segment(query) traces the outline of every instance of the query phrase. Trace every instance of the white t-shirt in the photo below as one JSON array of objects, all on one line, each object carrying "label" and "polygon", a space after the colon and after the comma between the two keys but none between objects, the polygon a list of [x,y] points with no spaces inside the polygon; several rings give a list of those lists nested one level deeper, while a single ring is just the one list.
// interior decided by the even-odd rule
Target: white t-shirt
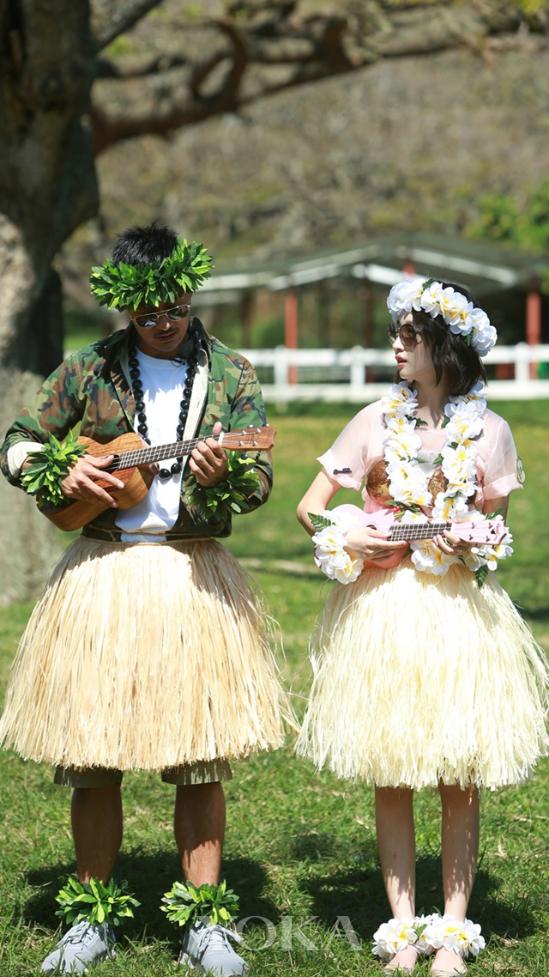
[{"label": "white t-shirt", "polygon": [[[180,407],[188,365],[184,362],[152,357],[137,349],[137,356],[143,390],[148,432],[151,446],[171,443],[177,440]],[[181,472],[166,479],[155,477],[145,498],[131,509],[120,511],[116,519],[116,524],[122,531],[121,539],[125,542],[159,542],[164,540],[166,531],[173,527],[178,517],[180,501]],[[160,461],[160,467],[169,469],[177,459],[173,458]],[[136,413],[134,426],[136,431],[139,423]]]}]

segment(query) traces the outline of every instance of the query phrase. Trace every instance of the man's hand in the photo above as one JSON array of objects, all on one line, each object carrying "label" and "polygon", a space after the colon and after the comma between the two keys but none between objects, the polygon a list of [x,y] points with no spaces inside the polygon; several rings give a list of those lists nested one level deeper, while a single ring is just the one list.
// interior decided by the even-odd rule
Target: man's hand
[{"label": "man's hand", "polygon": [[97,457],[86,455],[81,456],[61,483],[61,489],[66,498],[71,501],[105,502],[111,508],[118,508],[116,500],[104,489],[95,483],[100,479],[112,484],[113,488],[124,488],[124,483],[110,473],[104,470],[113,462],[114,454],[109,456]]},{"label": "man's hand", "polygon": [[[227,456],[225,451],[219,443],[211,437],[204,441],[200,441],[191,454],[189,461],[189,466],[196,478],[198,483],[204,487],[211,487],[226,479],[228,472]],[[222,425],[219,421],[215,423],[212,435],[217,436],[222,432]]]}]

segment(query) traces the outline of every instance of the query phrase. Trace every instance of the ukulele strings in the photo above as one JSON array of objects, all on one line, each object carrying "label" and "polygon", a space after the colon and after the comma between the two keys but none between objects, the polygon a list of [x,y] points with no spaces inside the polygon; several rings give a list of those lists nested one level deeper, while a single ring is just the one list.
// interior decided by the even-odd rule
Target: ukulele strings
[{"label": "ukulele strings", "polygon": [[[177,442],[159,446],[150,446],[146,448],[136,449],[116,456],[114,462],[104,470],[113,471],[125,469],[171,457],[176,457],[188,454],[205,438],[195,438],[185,441]],[[224,433],[223,437],[219,436],[214,437],[215,442],[224,444],[238,433],[234,431]],[[250,445],[249,451],[261,450],[253,445]],[[241,431],[245,434],[250,432]]]}]

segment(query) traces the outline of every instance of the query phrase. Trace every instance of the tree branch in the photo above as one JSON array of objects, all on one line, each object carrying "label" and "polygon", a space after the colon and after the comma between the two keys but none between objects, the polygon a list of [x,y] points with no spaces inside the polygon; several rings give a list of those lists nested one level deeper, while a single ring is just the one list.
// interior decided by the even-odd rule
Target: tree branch
[{"label": "tree branch", "polygon": [[179,68],[188,66],[189,62],[187,57],[177,55],[161,54],[148,60],[126,64],[119,64],[107,58],[99,58],[97,62],[97,70],[96,77],[103,80],[107,79],[114,80],[130,80],[150,77]]},{"label": "tree branch", "polygon": [[[117,113],[95,101],[91,114],[96,152],[102,152],[115,142],[146,134],[166,135],[178,128],[198,123],[217,115],[238,110],[277,93],[361,69],[383,59],[425,56],[464,47],[482,56],[493,37],[516,37],[520,28],[532,30],[532,25],[518,4],[493,0],[472,0],[468,3],[453,4],[446,0],[405,5],[382,2],[365,3],[356,16],[317,14],[299,20],[295,15],[296,4],[236,4],[255,14],[251,23],[243,17],[203,22],[202,26],[214,29],[223,40],[218,50],[193,66],[186,80],[170,78],[168,72],[157,77],[157,98],[143,98],[143,88],[133,102]],[[227,68],[214,90],[208,90],[215,72],[226,61]],[[549,26],[538,18],[535,29],[545,33]]]},{"label": "tree branch", "polygon": [[91,7],[91,20],[92,34],[97,50],[103,49],[117,37],[131,28],[151,10],[161,4],[162,0],[92,0]]}]

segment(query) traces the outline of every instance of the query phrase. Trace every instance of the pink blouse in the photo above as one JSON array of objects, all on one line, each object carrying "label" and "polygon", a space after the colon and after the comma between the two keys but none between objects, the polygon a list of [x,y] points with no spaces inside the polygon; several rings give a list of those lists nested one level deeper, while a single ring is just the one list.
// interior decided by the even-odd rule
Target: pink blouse
[{"label": "pink blouse", "polygon": [[[343,487],[360,490],[363,481],[374,464],[383,458],[383,443],[386,437],[386,430],[383,423],[381,400],[367,406],[354,416],[339,435],[331,448],[318,458],[327,476]],[[478,489],[474,505],[481,510],[485,502],[500,497],[506,497],[513,490],[522,488],[518,458],[512,434],[508,422],[487,408],[485,413],[483,431],[478,440],[477,471]],[[420,426],[415,430],[421,439],[426,464],[421,467],[430,475],[434,469],[432,462],[442,449],[446,440],[445,428],[431,429]],[[365,511],[374,511],[380,508],[379,503],[364,492]]]}]

